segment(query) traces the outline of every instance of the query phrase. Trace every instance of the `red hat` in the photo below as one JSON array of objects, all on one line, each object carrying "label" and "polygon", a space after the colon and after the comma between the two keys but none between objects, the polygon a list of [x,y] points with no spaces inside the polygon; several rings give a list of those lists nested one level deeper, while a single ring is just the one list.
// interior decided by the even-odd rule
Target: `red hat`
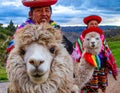
[{"label": "red hat", "polygon": [[22,0],[23,5],[29,7],[38,7],[49,6],[54,4],[58,1],[56,0]]},{"label": "red hat", "polygon": [[90,27],[86,29],[82,32],[83,39],[86,35],[87,34],[90,32],[96,32],[101,35],[103,34],[102,28],[101,30],[99,27]]},{"label": "red hat", "polygon": [[83,21],[84,21],[85,24],[88,24],[91,20],[95,20],[99,23],[98,24],[102,21],[102,18],[99,16],[95,15],[92,15],[85,17]]}]

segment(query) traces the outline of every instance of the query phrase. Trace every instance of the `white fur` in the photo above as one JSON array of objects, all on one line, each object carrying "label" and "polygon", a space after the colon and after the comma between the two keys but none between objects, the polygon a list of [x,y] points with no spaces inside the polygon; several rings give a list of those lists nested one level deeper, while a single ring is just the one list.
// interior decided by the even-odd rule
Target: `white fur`
[{"label": "white fur", "polygon": [[[41,83],[46,81],[49,75],[50,68],[53,57],[52,56],[48,50],[49,49],[47,49],[41,45],[34,43],[32,43],[32,45],[31,43],[27,49],[26,53],[24,57],[24,59],[27,65],[26,64],[27,68],[27,71],[29,76],[34,83]],[[41,76],[40,78],[33,77],[35,76],[32,76],[37,74]],[[33,63],[30,63],[31,62]]]}]

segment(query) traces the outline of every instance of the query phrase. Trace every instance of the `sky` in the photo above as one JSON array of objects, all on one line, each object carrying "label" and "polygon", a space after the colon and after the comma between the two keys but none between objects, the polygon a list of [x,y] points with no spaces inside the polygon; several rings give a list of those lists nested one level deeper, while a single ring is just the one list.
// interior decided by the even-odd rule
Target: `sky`
[{"label": "sky", "polygon": [[[103,20],[102,21],[100,25],[109,25],[120,26],[120,0],[58,0],[58,2],[54,5],[52,5],[52,19],[58,24],[62,26],[80,26],[84,25],[83,20],[83,18],[89,15],[97,15],[101,16]],[[24,22],[27,18],[28,16],[29,8],[22,5],[22,4],[21,0],[0,0],[0,23],[4,24],[9,24],[9,23],[11,19],[14,23],[15,24],[19,25]]]}]

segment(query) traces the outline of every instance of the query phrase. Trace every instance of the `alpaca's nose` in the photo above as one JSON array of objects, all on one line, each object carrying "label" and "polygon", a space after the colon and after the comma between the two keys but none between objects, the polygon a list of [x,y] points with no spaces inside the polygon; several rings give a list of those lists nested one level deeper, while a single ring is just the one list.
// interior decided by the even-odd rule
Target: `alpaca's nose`
[{"label": "alpaca's nose", "polygon": [[95,48],[95,42],[91,42],[93,48],[94,46]]},{"label": "alpaca's nose", "polygon": [[95,42],[91,42],[93,46],[95,43]]},{"label": "alpaca's nose", "polygon": [[29,59],[29,63],[34,66],[39,66],[44,63],[44,60],[31,59],[30,61]]}]

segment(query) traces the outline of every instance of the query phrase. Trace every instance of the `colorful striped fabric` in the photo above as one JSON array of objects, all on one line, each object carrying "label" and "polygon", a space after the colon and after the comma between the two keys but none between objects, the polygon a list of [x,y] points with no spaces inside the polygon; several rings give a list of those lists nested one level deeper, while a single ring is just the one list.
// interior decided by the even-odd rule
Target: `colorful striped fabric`
[{"label": "colorful striped fabric", "polygon": [[99,89],[101,89],[103,93],[105,93],[106,89],[106,88],[108,85],[108,80],[107,76],[105,72],[106,72],[106,69],[104,68],[100,68],[99,70],[97,69],[96,68],[93,74],[93,76],[90,80],[82,89],[80,93],[99,93],[98,90]]},{"label": "colorful striped fabric", "polygon": [[101,65],[101,63],[100,59],[98,55],[93,55],[89,53],[85,53],[84,56],[84,57],[86,61],[87,62],[93,66],[99,69],[100,69]]}]

